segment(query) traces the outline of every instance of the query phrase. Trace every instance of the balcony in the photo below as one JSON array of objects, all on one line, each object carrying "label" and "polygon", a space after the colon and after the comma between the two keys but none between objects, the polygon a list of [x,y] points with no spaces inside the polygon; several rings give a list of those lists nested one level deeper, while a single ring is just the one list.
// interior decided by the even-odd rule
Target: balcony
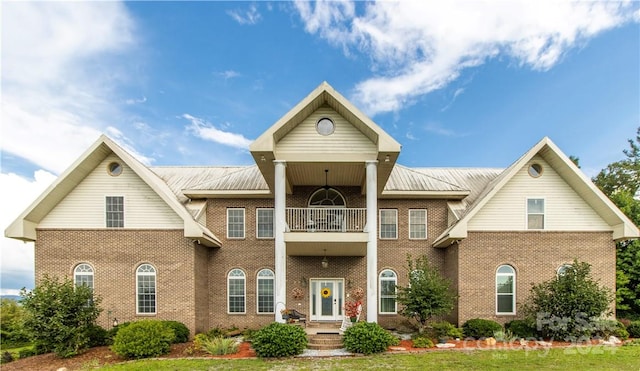
[{"label": "balcony", "polygon": [[285,234],[285,239],[287,254],[293,256],[365,256],[368,236],[365,232],[366,220],[366,208],[286,208],[286,215],[287,228]]}]

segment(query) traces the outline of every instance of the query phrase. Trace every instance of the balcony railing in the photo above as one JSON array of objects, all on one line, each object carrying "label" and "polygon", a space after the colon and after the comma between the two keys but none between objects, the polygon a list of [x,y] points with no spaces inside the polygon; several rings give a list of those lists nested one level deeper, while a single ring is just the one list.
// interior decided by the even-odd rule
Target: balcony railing
[{"label": "balcony railing", "polygon": [[366,208],[286,208],[286,221],[288,226],[288,230],[292,232],[363,232],[366,222]]}]

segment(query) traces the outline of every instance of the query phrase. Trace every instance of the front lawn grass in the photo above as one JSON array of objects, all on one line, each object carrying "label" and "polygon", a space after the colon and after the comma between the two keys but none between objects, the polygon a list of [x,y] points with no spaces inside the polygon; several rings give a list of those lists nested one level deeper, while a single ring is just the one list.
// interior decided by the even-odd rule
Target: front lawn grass
[{"label": "front lawn grass", "polygon": [[7,351],[11,354],[14,359],[18,359],[19,357],[19,352],[22,350],[28,349],[32,349],[34,344],[30,343],[24,343],[22,344],[18,344],[10,345],[0,344],[0,353],[5,353],[3,352]]},{"label": "front lawn grass", "polygon": [[171,360],[144,360],[109,366],[100,370],[235,370],[241,369],[262,370],[347,370],[404,369],[421,370],[426,369],[449,370],[555,370],[640,370],[640,346],[607,348],[609,347],[594,346],[594,347],[556,349],[528,351],[520,350],[433,351],[409,354],[387,354],[367,356],[325,358],[293,358],[273,360],[253,359],[193,359]]}]

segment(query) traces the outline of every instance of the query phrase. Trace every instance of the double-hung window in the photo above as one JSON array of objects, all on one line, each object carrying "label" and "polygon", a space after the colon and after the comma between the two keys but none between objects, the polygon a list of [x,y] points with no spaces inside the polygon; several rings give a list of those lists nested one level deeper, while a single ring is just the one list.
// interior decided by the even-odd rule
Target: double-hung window
[{"label": "double-hung window", "polygon": [[228,293],[228,313],[245,313],[245,290],[246,286],[245,273],[240,269],[234,269],[229,272],[228,277],[227,283]]},{"label": "double-hung window", "polygon": [[393,314],[397,313],[396,298],[396,294],[397,276],[395,272],[391,270],[387,269],[381,272],[379,278],[379,313],[384,314]]},{"label": "double-hung window", "polygon": [[397,209],[380,209],[379,215],[380,217],[380,230],[379,234],[381,239],[397,239]]},{"label": "double-hung window", "polygon": [[156,314],[156,268],[150,264],[142,264],[137,268],[136,273],[137,308],[137,314]]},{"label": "double-hung window", "polygon": [[105,208],[106,216],[105,214],[106,226],[108,228],[124,228],[124,196],[106,196],[105,201]]},{"label": "double-hung window", "polygon": [[534,230],[541,230],[545,228],[545,203],[543,198],[527,198],[527,229]]},{"label": "double-hung window", "polygon": [[506,314],[511,315],[515,314],[516,309],[515,306],[515,283],[516,276],[514,268],[509,265],[501,265],[496,272],[496,314]]},{"label": "double-hung window", "polygon": [[74,270],[74,278],[75,286],[78,287],[84,285],[93,290],[94,284],[94,271],[91,265],[85,263],[81,263],[76,266]]},{"label": "double-hung window", "polygon": [[227,211],[227,238],[234,239],[241,239],[245,237],[245,208],[228,208]]},{"label": "double-hung window", "polygon": [[410,209],[409,212],[409,239],[427,239],[427,213],[426,209]]},{"label": "double-hung window", "polygon": [[274,272],[269,269],[263,269],[258,272],[257,279],[257,313],[274,313]]},{"label": "double-hung window", "polygon": [[256,231],[257,238],[262,238],[267,239],[274,238],[274,208],[258,208],[256,212],[257,213],[256,217],[257,229],[257,233]]}]

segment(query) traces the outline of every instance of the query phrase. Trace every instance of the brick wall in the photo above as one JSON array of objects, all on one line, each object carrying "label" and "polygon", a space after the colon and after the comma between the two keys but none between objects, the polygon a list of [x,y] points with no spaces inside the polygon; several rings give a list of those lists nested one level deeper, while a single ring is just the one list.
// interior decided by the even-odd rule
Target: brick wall
[{"label": "brick wall", "polygon": [[[73,278],[73,270],[78,263],[86,262],[94,267],[94,292],[103,298],[101,306],[103,310],[98,323],[107,328],[111,327],[113,319],[117,318],[119,323],[148,318],[177,320],[186,324],[192,332],[197,329],[194,306],[194,247],[190,240],[183,238],[183,230],[37,230],[38,238],[35,245],[35,261],[36,283],[45,275]],[[143,263],[153,264],[156,269],[157,306],[155,315],[136,315],[136,268]]]},{"label": "brick wall", "polygon": [[[468,238],[461,242],[458,252],[459,256],[459,312],[458,319],[460,324],[471,318],[487,318],[503,323],[518,317],[521,305],[526,299],[532,285],[553,278],[558,267],[565,263],[570,263],[575,259],[592,264],[592,277],[615,292],[615,246],[610,232],[554,232],[550,231],[528,232],[469,232]],[[498,265],[510,264],[516,270],[516,316],[496,315],[495,294],[495,275]]]}]

